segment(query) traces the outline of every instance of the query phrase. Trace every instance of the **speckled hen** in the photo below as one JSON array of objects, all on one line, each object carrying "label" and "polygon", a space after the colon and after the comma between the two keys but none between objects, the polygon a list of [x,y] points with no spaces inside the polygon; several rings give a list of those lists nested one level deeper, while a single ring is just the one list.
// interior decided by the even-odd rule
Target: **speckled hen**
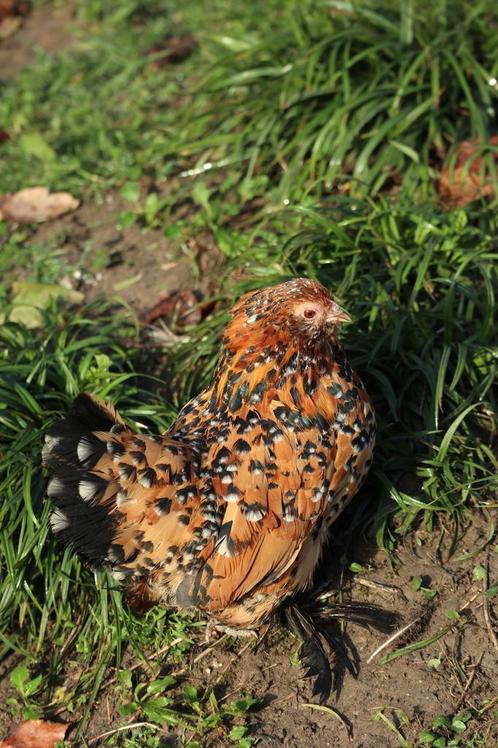
[{"label": "speckled hen", "polygon": [[370,465],[375,436],[374,410],[358,376],[353,372],[336,335],[340,324],[350,319],[320,284],[304,278],[244,295],[234,307],[223,338],[221,355],[211,386],[187,404],[169,430],[162,436],[134,433],[113,409],[84,394],[77,398],[70,414],[50,428],[44,449],[44,460],[53,472],[46,491],[55,505],[50,522],[57,536],[96,563],[100,563],[128,582],[136,597],[168,606],[194,607],[219,624],[246,629],[259,625],[291,595],[309,587],[324,545],[328,527],[356,493]]}]

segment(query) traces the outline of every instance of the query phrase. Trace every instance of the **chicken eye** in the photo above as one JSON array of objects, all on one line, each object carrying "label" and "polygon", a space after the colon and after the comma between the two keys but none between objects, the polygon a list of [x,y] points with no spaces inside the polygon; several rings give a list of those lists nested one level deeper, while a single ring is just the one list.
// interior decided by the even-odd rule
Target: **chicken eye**
[{"label": "chicken eye", "polygon": [[304,310],[304,317],[309,320],[313,319],[316,315],[316,310],[309,308]]}]

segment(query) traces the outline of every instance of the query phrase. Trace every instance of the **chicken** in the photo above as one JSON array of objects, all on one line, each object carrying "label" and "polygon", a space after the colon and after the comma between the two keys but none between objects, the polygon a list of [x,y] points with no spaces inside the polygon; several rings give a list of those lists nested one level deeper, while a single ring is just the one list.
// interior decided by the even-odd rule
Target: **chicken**
[{"label": "chicken", "polygon": [[224,334],[220,359],[211,385],[183,408],[173,426],[162,436],[135,433],[112,408],[84,394],[78,397],[69,416],[53,425],[46,437],[43,458],[52,473],[47,492],[55,506],[50,521],[55,534],[94,562],[109,567],[118,578],[126,579],[138,600],[182,608],[194,607],[216,622],[238,629],[251,629],[263,622],[291,595],[309,588],[330,526],[358,490],[370,466],[375,437],[375,420],[372,405],[359,378],[352,370],[337,336],[338,327],[351,319],[320,284],[307,279],[298,279],[244,295],[231,311],[231,319]]}]

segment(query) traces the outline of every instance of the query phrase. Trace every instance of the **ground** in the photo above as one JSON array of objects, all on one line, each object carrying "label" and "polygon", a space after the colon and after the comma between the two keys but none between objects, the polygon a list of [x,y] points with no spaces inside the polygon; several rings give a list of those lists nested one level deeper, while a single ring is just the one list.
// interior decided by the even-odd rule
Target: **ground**
[{"label": "ground", "polygon": [[[356,677],[343,671],[339,691],[323,707],[317,702],[296,658],[298,645],[294,637],[276,624],[259,642],[225,638],[206,644],[201,631],[187,657],[174,664],[167,664],[151,652],[161,671],[185,679],[201,693],[211,687],[219,704],[247,691],[261,700],[247,718],[248,733],[262,746],[304,746],[315,740],[319,746],[369,748],[417,745],[417,739],[447,715],[461,716],[464,725],[455,720],[432,731],[435,736],[462,737],[464,746],[495,746],[498,740],[496,676],[497,670],[496,641],[484,616],[485,596],[483,582],[476,570],[486,567],[494,580],[498,571],[495,551],[489,550],[488,540],[493,529],[491,517],[476,516],[463,533],[450,558],[451,527],[439,527],[437,532],[417,531],[406,546],[400,548],[394,565],[370,543],[353,543],[356,573],[346,572],[341,585],[346,599],[370,601],[401,613],[400,625],[415,621],[413,628],[369,662],[369,658],[388,636],[348,625],[358,672]],[[104,685],[93,707],[84,732],[89,745],[95,737],[129,723],[140,741],[137,715],[124,721],[118,711],[123,692],[118,690],[111,670],[108,687]],[[323,565],[322,576],[330,575],[329,564],[338,573],[337,554],[345,551],[339,532],[332,540]],[[175,728],[167,731],[164,745],[188,744],[190,730],[184,727],[179,738]],[[11,659],[2,679],[3,702],[15,692],[8,684],[8,672],[17,662]],[[213,731],[201,745],[226,746],[226,737]],[[382,657],[411,644],[419,644],[393,661],[383,664]],[[3,730],[7,733],[12,719],[5,707],[2,711]],[[129,668],[139,664],[130,649],[124,663]],[[57,716],[72,722],[76,717],[62,710]],[[421,579],[419,590],[413,580]]]},{"label": "ground", "polygon": [[[374,394],[381,424],[381,442],[372,479],[335,528],[317,580],[333,579],[334,599],[369,601],[401,615],[397,628],[413,624],[373,657],[389,635],[348,625],[340,634],[358,671],[354,675],[340,666],[337,691],[320,705],[299,663],[297,639],[277,622],[256,641],[221,637],[206,643],[204,623],[152,611],[141,618],[131,613],[105,577],[97,577],[97,594],[92,574],[46,541],[47,506],[42,502],[41,478],[27,478],[19,458],[19,495],[23,512],[30,515],[29,491],[37,501],[35,541],[23,552],[29,532],[23,524],[18,545],[4,563],[12,580],[4,591],[6,614],[0,674],[0,737],[6,736],[19,719],[39,716],[69,722],[68,745],[179,746],[320,746],[366,748],[427,745],[490,748],[498,745],[498,684],[496,496],[488,485],[494,446],[488,397],[494,307],[488,259],[493,249],[493,208],[482,206],[477,218],[463,211],[448,215],[432,194],[429,214],[398,206],[387,218],[383,200],[402,194],[402,181],[395,167],[387,178],[364,172],[383,191],[371,212],[350,203],[334,227],[323,229],[328,205],[302,198],[299,221],[287,213],[279,190],[265,202],[257,186],[277,178],[262,166],[236,186],[238,177],[223,171],[206,182],[186,183],[182,175],[197,151],[190,133],[170,175],[158,155],[154,139],[159,128],[156,122],[144,125],[144,151],[158,172],[113,163],[114,145],[109,148],[110,170],[81,164],[74,172],[47,164],[46,180],[77,193],[82,205],[73,213],[38,226],[6,228],[1,299],[9,299],[10,283],[21,280],[56,281],[83,293],[82,318],[98,334],[101,319],[84,306],[98,299],[120,299],[138,319],[139,335],[128,330],[95,353],[123,357],[114,367],[98,358],[85,367],[79,358],[56,360],[73,366],[78,384],[89,381],[114,393],[114,382],[133,367],[143,391],[124,400],[131,418],[157,429],[164,426],[182,400],[208,376],[213,362],[203,353],[210,344],[216,350],[221,317],[210,326],[210,313],[221,314],[228,298],[246,287],[318,267],[320,279],[343,286],[362,315],[363,327],[346,341]],[[41,48],[43,62],[105,32],[77,4],[37,3],[16,33],[0,43],[0,77],[11,85],[35,63],[34,47]],[[185,331],[195,344],[179,361],[150,345],[142,315],[172,291],[193,292],[202,300],[206,328]],[[42,332],[35,331],[18,345],[19,362],[6,358],[5,387],[26,386],[26,412],[20,408],[18,432],[44,429],[28,396],[43,404],[49,419],[74,392],[70,379],[45,379],[30,390]],[[475,267],[456,289],[448,313],[444,295],[455,265],[470,247],[475,251]],[[180,68],[165,82],[173,109],[191,106],[181,99],[184,74]],[[214,143],[204,134],[209,154],[190,164],[202,174],[205,161],[226,158],[221,139]],[[9,174],[0,192],[14,191],[41,178],[28,167],[18,182]],[[49,330],[63,338],[72,316],[63,311]],[[469,406],[476,407],[476,423],[462,434],[457,430]],[[285,148],[272,168],[274,172],[295,168]],[[178,396],[168,382],[157,387],[146,379],[151,374],[178,381]],[[230,19],[230,36],[219,42],[235,48],[239,20]],[[348,194],[352,165],[346,161],[339,196]],[[46,543],[49,550],[24,569],[24,558]],[[179,9],[173,15],[173,34],[188,24]],[[13,440],[8,414],[0,453]],[[244,79],[234,79],[228,95],[242,95]],[[433,161],[415,185],[420,190],[436,167]],[[435,446],[439,409],[447,421]],[[374,267],[385,247],[386,275]],[[29,454],[38,455],[39,433],[34,431]],[[422,382],[408,379],[410,367],[419,367]],[[366,288],[376,295],[372,308],[365,308]],[[424,336],[433,343],[429,353],[417,347]],[[243,127],[243,119],[234,126],[234,150]],[[22,129],[27,110],[10,124]],[[367,259],[355,276],[358,251]],[[413,160],[408,143],[396,151]],[[359,246],[349,237],[361,226]],[[337,274],[327,252],[336,251]],[[21,350],[34,350],[33,358],[22,359]],[[216,17],[206,37],[217,35]],[[21,261],[9,259],[19,251],[27,252]],[[262,76],[278,76],[276,64]],[[384,329],[375,331],[377,317],[383,318]],[[168,402],[153,412],[166,391]],[[207,60],[215,56],[206,38]],[[400,262],[404,247],[414,253]],[[490,301],[481,318],[479,305]],[[350,158],[363,159],[357,147]],[[456,315],[454,339],[449,325]],[[484,338],[477,349],[478,327]],[[459,391],[464,369],[468,379]],[[251,29],[243,43],[252,44]]]}]

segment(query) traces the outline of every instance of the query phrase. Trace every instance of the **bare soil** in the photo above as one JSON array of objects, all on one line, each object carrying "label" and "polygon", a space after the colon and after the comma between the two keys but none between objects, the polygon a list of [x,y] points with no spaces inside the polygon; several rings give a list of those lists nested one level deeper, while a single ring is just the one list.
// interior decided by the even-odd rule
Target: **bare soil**
[{"label": "bare soil", "polygon": [[[337,748],[350,745],[359,748],[400,745],[398,738],[390,734],[384,723],[372,721],[379,710],[396,724],[407,740],[415,741],[422,727],[429,727],[433,718],[439,715],[453,715],[469,708],[480,709],[498,696],[498,654],[484,620],[482,583],[473,581],[472,572],[475,565],[490,563],[490,577],[495,581],[498,574],[498,557],[496,552],[484,550],[468,560],[458,560],[461,556],[474,551],[486,542],[487,524],[477,515],[450,559],[438,551],[442,531],[430,534],[420,530],[399,547],[394,571],[385,553],[361,542],[348,551],[367,569],[357,576],[351,575],[347,581],[352,599],[370,601],[400,613],[404,622],[421,619],[405,636],[367,663],[368,658],[388,636],[351,626],[346,629],[357,651],[360,664],[358,678],[345,674],[340,692],[327,702],[343,720],[332,714],[309,706],[313,701],[311,682],[302,678],[302,670],[290,661],[299,644],[292,636],[283,634],[277,627],[257,646],[237,643],[230,651],[215,648],[190,671],[189,680],[221,686],[228,693],[246,690],[263,698],[266,707],[253,716],[252,726],[259,745],[267,747],[316,745]],[[380,661],[387,652],[411,642],[426,639],[449,625],[447,611],[461,611],[461,624],[432,644],[383,666]],[[468,725],[467,741],[476,729],[488,748],[498,745],[498,724],[491,707],[486,719]],[[422,576],[424,585],[438,593],[429,603],[420,591],[413,591],[410,583],[414,576]],[[334,564],[334,544],[332,540],[325,566]],[[401,714],[400,709],[408,718],[409,724],[404,726]],[[396,586],[400,592],[381,586]]]},{"label": "bare soil", "polygon": [[12,78],[24,67],[35,60],[36,49],[41,49],[47,52],[57,53],[71,45],[73,38],[70,28],[74,28],[74,19],[67,6],[55,9],[44,7],[35,8],[23,20],[20,29],[13,34],[0,42],[0,80],[7,80]]},{"label": "bare soil", "polygon": [[[296,658],[300,643],[288,630],[276,624],[256,640],[222,638],[207,645],[200,636],[187,661],[179,665],[164,664],[164,670],[197,687],[200,692],[211,685],[219,702],[250,694],[261,699],[261,706],[249,716],[250,732],[258,746],[299,748],[313,744],[322,748],[394,748],[404,744],[377,715],[381,713],[397,727],[407,746],[417,746],[420,731],[430,728],[433,719],[443,714],[452,717],[468,710],[474,712],[460,745],[469,748],[496,748],[498,744],[498,652],[492,630],[485,620],[483,582],[472,577],[476,564],[489,569],[490,585],[498,579],[498,555],[489,536],[489,519],[477,511],[473,521],[464,531],[450,558],[448,554],[453,529],[440,527],[432,533],[419,529],[401,542],[394,560],[365,540],[359,539],[346,552],[364,567],[360,574],[345,573],[341,585],[345,599],[370,602],[401,614],[400,626],[415,620],[414,627],[368,662],[369,657],[389,636],[349,625],[340,637],[345,644],[351,641],[353,657],[359,667],[356,678],[339,666],[339,687],[322,708],[312,693],[312,681],[303,677],[303,671]],[[113,687],[104,690],[95,704],[85,734],[88,740],[127,723],[118,713],[120,700]],[[337,578],[340,572],[337,558],[345,551],[341,541],[348,521],[348,513],[338,524],[318,576]],[[441,638],[383,665],[381,657],[409,644],[430,639],[445,630]],[[163,734],[164,746],[182,747],[190,735],[166,728]],[[220,748],[226,744],[226,737],[211,733],[201,739],[202,745]],[[436,593],[429,601],[422,591],[412,589],[412,579],[420,575],[424,587]],[[492,625],[496,631],[496,598],[486,600]],[[452,626],[447,613],[458,610],[461,619]],[[132,651],[127,653],[129,668],[135,661]],[[59,715],[73,721],[76,715]]]},{"label": "bare soil", "polygon": [[52,245],[56,250],[61,250],[66,262],[75,270],[65,280],[73,287],[83,291],[88,301],[100,297],[119,299],[130,305],[139,314],[154,305],[162,295],[166,295],[171,291],[193,289],[206,293],[211,286],[219,258],[215,245],[208,234],[180,243],[169,240],[160,229],[143,228],[138,222],[123,229],[119,228],[119,217],[122,212],[129,210],[130,206],[117,192],[109,192],[104,199],[84,202],[78,210],[60,219],[40,226],[33,237],[32,244]]}]

